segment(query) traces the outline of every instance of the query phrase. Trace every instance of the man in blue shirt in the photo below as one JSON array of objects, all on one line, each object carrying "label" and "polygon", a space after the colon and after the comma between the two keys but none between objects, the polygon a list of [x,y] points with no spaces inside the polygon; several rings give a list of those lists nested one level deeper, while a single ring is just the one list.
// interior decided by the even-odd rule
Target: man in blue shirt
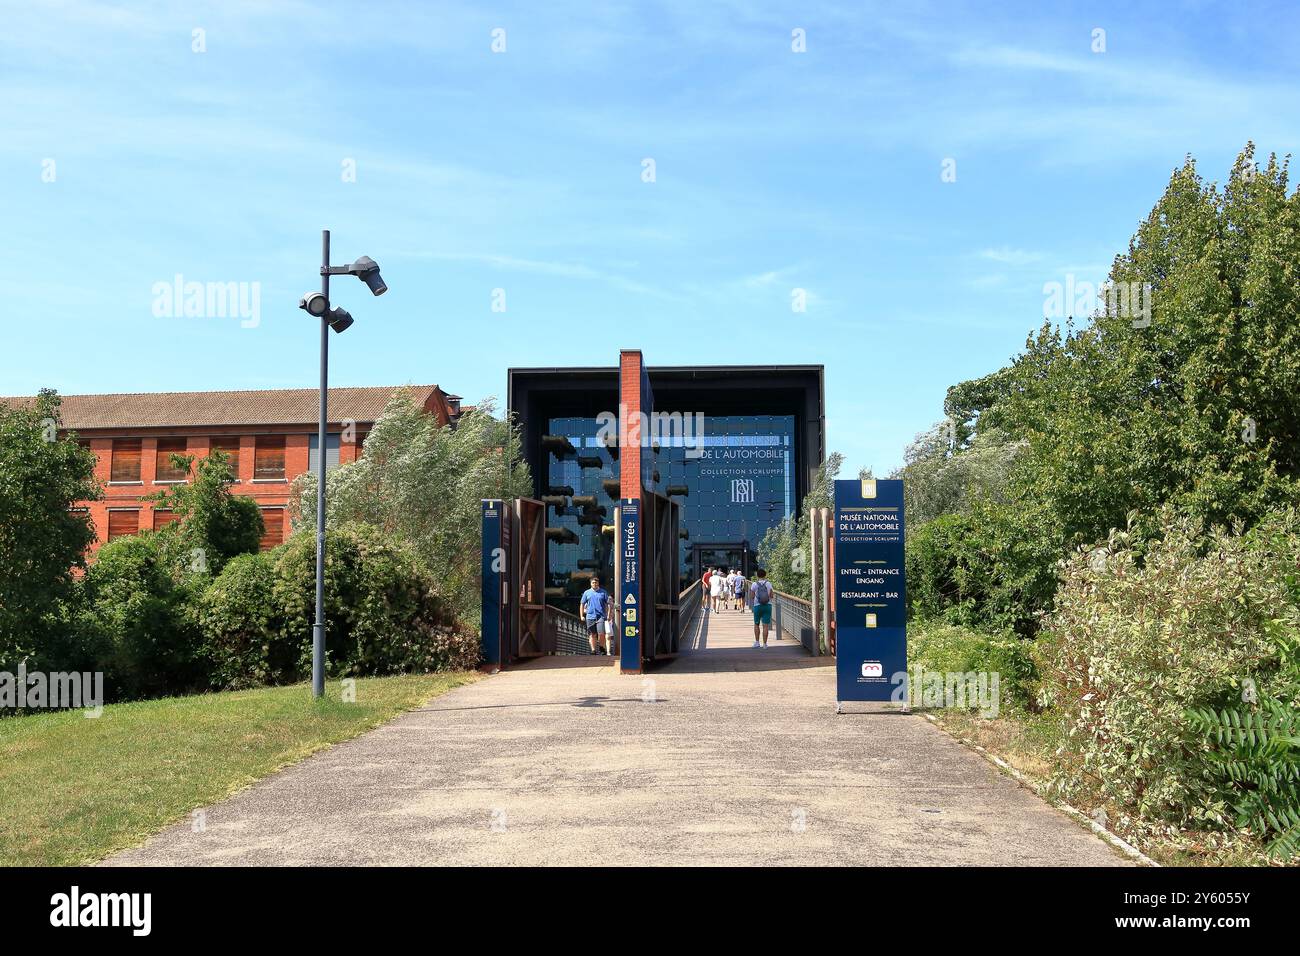
[{"label": "man in blue shirt", "polygon": [[602,588],[599,577],[593,576],[590,581],[590,587],[581,596],[581,615],[585,621],[592,654],[608,654],[605,644],[604,622],[612,618],[612,601],[609,593]]}]

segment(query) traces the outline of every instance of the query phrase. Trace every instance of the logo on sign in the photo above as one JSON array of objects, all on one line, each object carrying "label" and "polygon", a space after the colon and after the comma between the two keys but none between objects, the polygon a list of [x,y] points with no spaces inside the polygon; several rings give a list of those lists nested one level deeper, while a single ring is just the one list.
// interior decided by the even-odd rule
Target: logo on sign
[{"label": "logo on sign", "polygon": [[861,666],[861,676],[867,678],[877,678],[883,676],[883,664],[879,661],[864,661]]},{"label": "logo on sign", "polygon": [[731,502],[735,504],[748,503],[753,503],[755,499],[755,485],[753,479],[734,479],[731,483]]}]

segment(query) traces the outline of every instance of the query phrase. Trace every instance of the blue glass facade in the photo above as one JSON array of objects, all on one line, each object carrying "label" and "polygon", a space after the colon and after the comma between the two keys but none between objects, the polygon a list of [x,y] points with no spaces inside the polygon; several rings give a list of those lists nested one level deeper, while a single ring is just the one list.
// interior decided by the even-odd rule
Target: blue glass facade
[{"label": "blue glass facade", "polygon": [[[652,457],[660,478],[655,487],[661,494],[674,485],[687,488],[686,496],[673,495],[680,506],[680,524],[690,535],[680,542],[683,574],[694,576],[696,546],[708,548],[699,558],[706,563],[742,563],[744,550],[754,553],[767,530],[794,512],[797,496],[795,416],[774,414],[709,416],[702,416],[703,434],[661,434],[657,439],[661,449]],[[601,524],[612,524],[614,500],[605,491],[604,482],[618,477],[618,463],[599,442],[600,426],[595,417],[549,418],[546,434],[568,438],[578,453],[561,458],[549,457],[545,483],[549,491],[572,488],[576,496],[591,496],[605,514],[578,507],[550,511],[549,526],[570,528],[578,538],[577,544],[551,542],[547,561],[552,586],[575,588],[585,575],[595,571],[607,579],[612,572],[611,540],[601,534]],[[599,458],[602,467],[581,467],[579,457]]]}]

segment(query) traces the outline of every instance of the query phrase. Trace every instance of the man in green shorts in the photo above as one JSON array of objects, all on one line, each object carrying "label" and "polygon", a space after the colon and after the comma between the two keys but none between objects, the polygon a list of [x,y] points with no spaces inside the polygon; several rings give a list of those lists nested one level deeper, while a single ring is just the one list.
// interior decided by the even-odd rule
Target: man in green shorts
[{"label": "man in green shorts", "polygon": [[[753,616],[755,640],[753,646],[766,648],[772,620],[772,607],[773,589],[771,583],[766,580],[766,571],[760,568],[756,572],[756,578],[750,586],[749,593]],[[760,642],[760,625],[761,627],[761,645]]]}]

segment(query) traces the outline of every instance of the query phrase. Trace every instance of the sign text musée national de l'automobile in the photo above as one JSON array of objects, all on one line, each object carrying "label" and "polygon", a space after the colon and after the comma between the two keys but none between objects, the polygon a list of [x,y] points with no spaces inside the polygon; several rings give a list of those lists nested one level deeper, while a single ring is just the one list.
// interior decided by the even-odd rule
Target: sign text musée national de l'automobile
[{"label": "sign text mus\u00e9e national de l'automobile", "polygon": [[887,701],[894,699],[895,675],[903,674],[906,685],[906,596],[904,574],[904,509],[902,480],[836,480],[835,485],[835,508],[834,597],[836,633],[837,701]]}]

